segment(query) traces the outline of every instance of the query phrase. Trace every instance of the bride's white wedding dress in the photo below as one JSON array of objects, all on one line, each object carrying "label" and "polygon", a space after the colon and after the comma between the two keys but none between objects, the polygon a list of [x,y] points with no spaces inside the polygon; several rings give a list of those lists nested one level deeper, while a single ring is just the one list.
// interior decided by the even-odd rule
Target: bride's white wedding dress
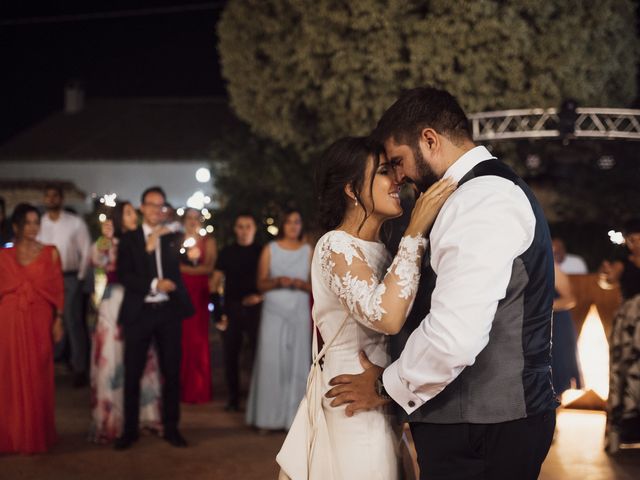
[{"label": "bride's white wedding dress", "polygon": [[[390,363],[387,345],[387,336],[379,331],[380,322],[388,312],[401,313],[405,318],[414,300],[419,280],[419,260],[427,242],[423,237],[405,237],[401,240],[398,253],[393,261],[382,243],[361,240],[343,231],[335,230],[326,234],[319,240],[314,253],[311,272],[314,302],[314,315],[323,339],[332,339],[348,314],[347,323],[327,352],[323,363],[322,380],[326,392],[330,389],[329,379],[341,374],[358,374],[363,371],[358,355],[363,349],[372,363],[385,367]],[[333,462],[337,475],[344,480],[397,479],[399,475],[398,445],[399,440],[393,429],[394,418],[383,409],[360,412],[349,418],[345,415],[345,406],[334,408],[330,406],[330,399],[323,398],[323,402],[331,443]]]}]

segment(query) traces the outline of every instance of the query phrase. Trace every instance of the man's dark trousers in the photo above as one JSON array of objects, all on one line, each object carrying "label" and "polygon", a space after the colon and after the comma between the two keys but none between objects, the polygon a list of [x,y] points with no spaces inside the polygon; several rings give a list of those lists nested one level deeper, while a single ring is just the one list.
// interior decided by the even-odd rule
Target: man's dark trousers
[{"label": "man's dark trousers", "polygon": [[124,434],[128,436],[136,436],[138,431],[140,396],[140,383],[147,361],[148,350],[153,340],[157,349],[161,373],[163,377],[162,413],[165,433],[176,429],[179,421],[180,379],[181,349],[181,337],[182,327],[180,318],[176,316],[167,302],[160,303],[145,303],[141,311],[137,321],[124,325],[124,336],[125,352],[124,356],[125,376],[125,429]]},{"label": "man's dark trousers", "polygon": [[527,418],[494,424],[473,424],[469,423],[443,424],[412,422],[410,426],[417,453],[421,480],[534,480],[538,478],[541,466],[550,448],[556,423],[556,414],[553,410]]}]

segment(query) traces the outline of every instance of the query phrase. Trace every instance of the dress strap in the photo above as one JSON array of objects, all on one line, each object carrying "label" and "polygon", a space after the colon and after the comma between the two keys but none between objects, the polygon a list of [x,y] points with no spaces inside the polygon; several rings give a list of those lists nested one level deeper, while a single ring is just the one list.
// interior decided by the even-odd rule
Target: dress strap
[{"label": "dress strap", "polygon": [[312,349],[313,357],[312,368],[315,367],[324,356],[336,339],[340,334],[344,328],[350,315],[347,314],[341,324],[337,331],[334,335],[329,342],[325,342],[322,349],[318,353],[318,329],[317,324],[315,319],[315,315],[312,315],[313,321],[313,336]]}]

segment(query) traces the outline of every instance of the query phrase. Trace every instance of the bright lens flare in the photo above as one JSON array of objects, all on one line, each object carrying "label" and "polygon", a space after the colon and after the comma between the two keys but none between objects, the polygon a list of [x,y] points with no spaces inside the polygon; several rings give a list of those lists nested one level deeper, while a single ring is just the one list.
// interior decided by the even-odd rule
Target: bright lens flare
[{"label": "bright lens flare", "polygon": [[584,390],[578,390],[573,389],[565,392],[562,397],[562,403],[567,404],[580,397],[588,390],[592,390],[605,401],[608,397],[609,391],[609,347],[601,319],[595,305],[592,305],[585,320],[578,339],[577,346],[584,382]]},{"label": "bright lens flare", "polygon": [[618,231],[612,230],[611,229],[608,233],[611,242],[617,245],[621,245],[625,243],[624,237],[622,233]]},{"label": "bright lens flare", "polygon": [[196,245],[196,239],[192,237],[189,237],[188,239],[187,237],[183,243],[183,247],[186,248],[190,248]]},{"label": "bright lens flare", "polygon": [[202,167],[197,170],[195,176],[197,181],[201,183],[205,183],[209,181],[211,177],[210,172],[211,171],[207,168]]}]

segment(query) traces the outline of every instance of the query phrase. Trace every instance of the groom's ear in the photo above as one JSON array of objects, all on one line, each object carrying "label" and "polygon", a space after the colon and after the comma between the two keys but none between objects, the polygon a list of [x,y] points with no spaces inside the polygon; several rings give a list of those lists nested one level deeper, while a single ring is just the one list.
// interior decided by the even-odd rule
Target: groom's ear
[{"label": "groom's ear", "polygon": [[437,132],[433,128],[427,127],[422,130],[420,135],[420,139],[424,144],[427,149],[431,149],[435,148],[438,144],[440,140]]}]

